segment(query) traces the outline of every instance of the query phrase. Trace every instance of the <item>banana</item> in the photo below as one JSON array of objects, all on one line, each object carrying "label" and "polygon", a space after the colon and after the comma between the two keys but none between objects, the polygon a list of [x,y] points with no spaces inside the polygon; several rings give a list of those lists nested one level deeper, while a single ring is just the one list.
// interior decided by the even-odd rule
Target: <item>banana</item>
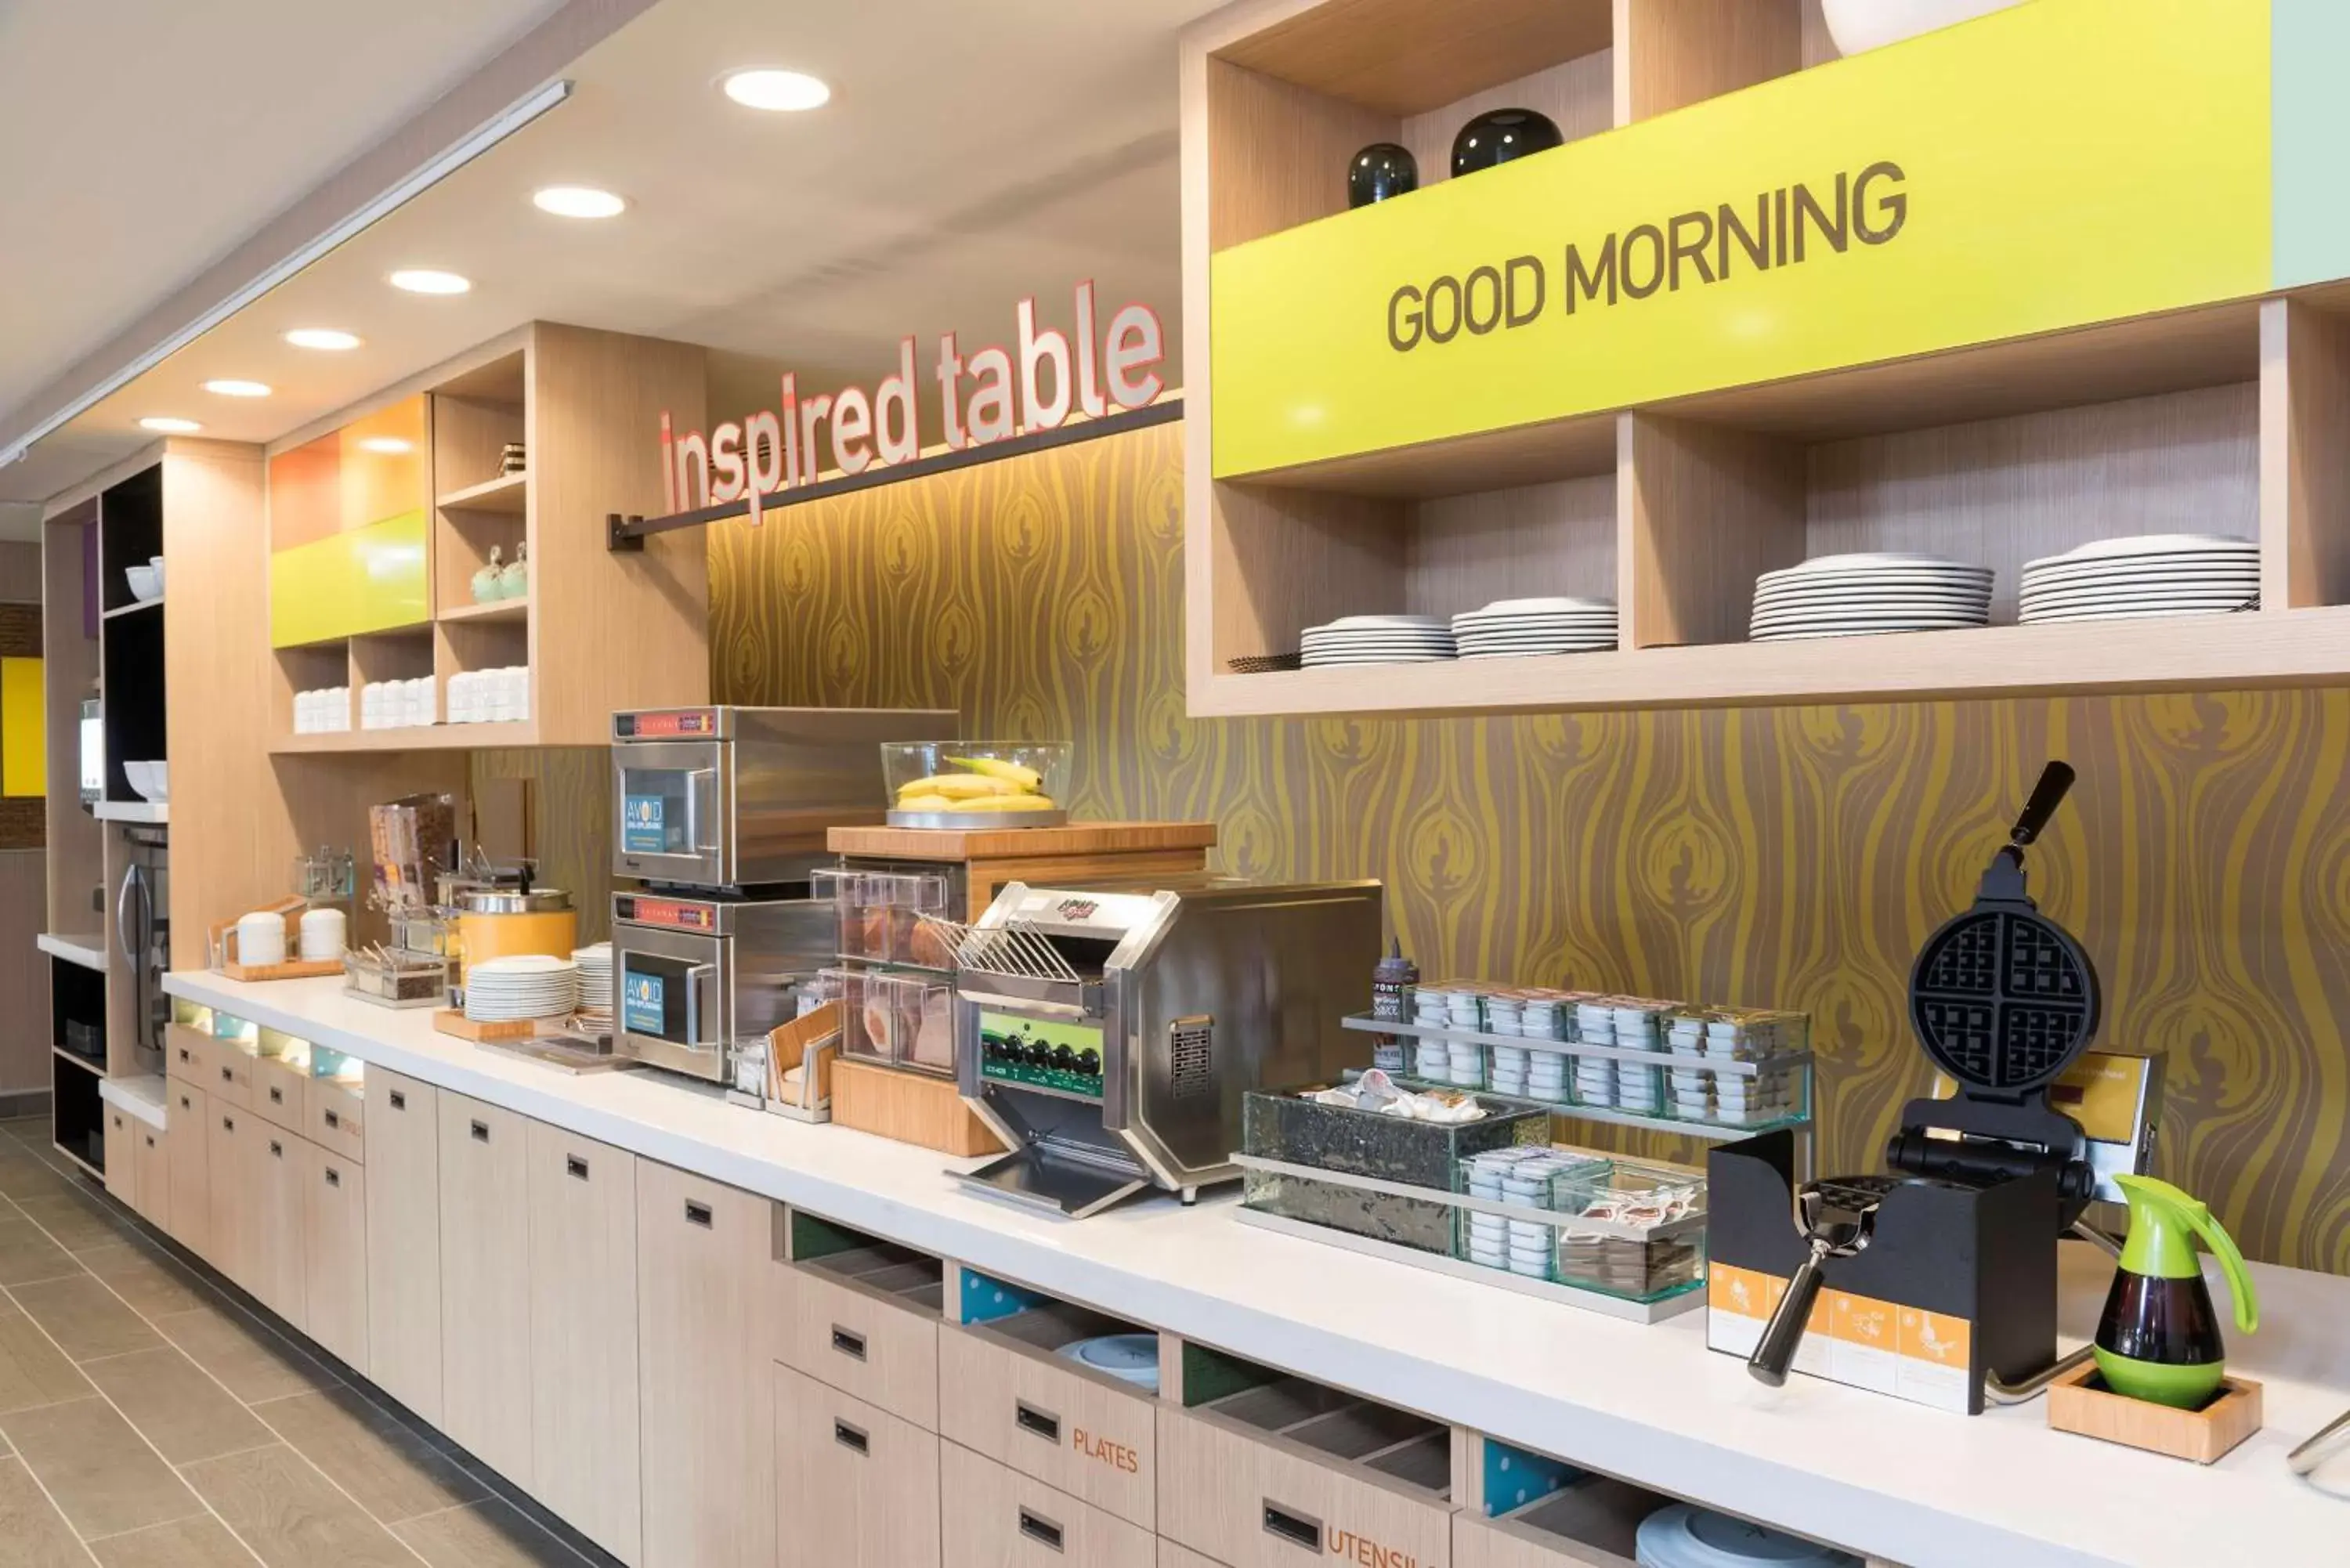
[{"label": "banana", "polygon": [[1004,813],[1049,811],[1058,809],[1055,802],[1042,794],[1021,794],[992,795],[955,801],[951,809],[963,813]]},{"label": "banana", "polygon": [[993,794],[1015,793],[1015,786],[1006,781],[977,774],[961,774],[940,775],[913,781],[900,787],[899,793],[901,797],[910,794],[936,794],[957,798],[972,798]]},{"label": "banana", "polygon": [[894,809],[901,811],[924,812],[941,812],[957,809],[962,803],[941,794],[900,794]]},{"label": "banana", "polygon": [[994,758],[967,758],[950,756],[944,759],[953,765],[972,770],[975,774],[1012,782],[1022,791],[1032,794],[1041,789],[1042,776],[1038,771],[1006,760]]}]

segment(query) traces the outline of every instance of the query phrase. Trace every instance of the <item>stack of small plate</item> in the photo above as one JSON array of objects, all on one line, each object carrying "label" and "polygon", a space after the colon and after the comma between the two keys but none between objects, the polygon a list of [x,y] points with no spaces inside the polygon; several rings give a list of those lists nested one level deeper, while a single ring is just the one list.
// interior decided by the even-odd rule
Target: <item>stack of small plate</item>
[{"label": "stack of small plate", "polygon": [[1569,597],[1545,597],[1498,601],[1452,618],[1451,626],[1461,659],[1521,657],[1615,649],[1617,646],[1617,609],[1613,601]]},{"label": "stack of small plate", "polygon": [[1792,640],[1977,627],[1988,624],[1992,579],[1991,569],[1929,555],[1874,553],[1821,556],[1792,568],[1764,574],[1757,580],[1751,629],[1752,640]]},{"label": "stack of small plate", "polygon": [[609,1031],[612,1015],[612,965],[610,943],[603,942],[576,950],[571,957],[577,967],[577,1018],[582,1026],[598,1031]]},{"label": "stack of small plate", "polygon": [[1303,668],[1373,664],[1430,662],[1456,658],[1456,643],[1451,624],[1441,617],[1402,615],[1374,615],[1345,618],[1324,626],[1305,628],[1301,639]]},{"label": "stack of small plate", "polygon": [[578,995],[579,966],[571,961],[542,955],[519,955],[486,961],[465,970],[465,1016],[475,1023],[490,1023],[560,1018],[574,1012]]},{"label": "stack of small plate", "polygon": [[2026,563],[2022,576],[2019,619],[2026,624],[2221,614],[2246,607],[2260,590],[2260,558],[2258,544],[2242,538],[2194,535],[2158,535],[2098,541],[2061,555]]}]

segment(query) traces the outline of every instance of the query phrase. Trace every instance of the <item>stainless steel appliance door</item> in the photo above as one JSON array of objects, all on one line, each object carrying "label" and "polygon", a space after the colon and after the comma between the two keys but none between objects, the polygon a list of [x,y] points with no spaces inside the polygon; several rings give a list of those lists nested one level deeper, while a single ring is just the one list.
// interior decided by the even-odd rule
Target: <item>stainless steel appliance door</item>
[{"label": "stainless steel appliance door", "polygon": [[735,880],[733,826],[734,811],[733,746],[722,741],[621,742],[614,745],[614,867],[617,875],[651,881],[708,887],[728,886]]},{"label": "stainless steel appliance door", "polygon": [[731,1039],[732,942],[728,939],[621,924],[614,927],[616,1037],[621,1054],[712,1081],[723,1081],[727,1075],[726,1043]]}]

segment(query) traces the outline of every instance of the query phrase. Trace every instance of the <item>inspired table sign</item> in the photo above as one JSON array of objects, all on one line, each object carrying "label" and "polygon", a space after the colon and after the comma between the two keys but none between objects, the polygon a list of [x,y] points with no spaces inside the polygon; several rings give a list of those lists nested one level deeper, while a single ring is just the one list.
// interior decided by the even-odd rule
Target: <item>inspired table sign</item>
[{"label": "inspired table sign", "polygon": [[854,385],[802,397],[793,371],[781,376],[779,407],[719,424],[709,431],[677,432],[665,410],[659,425],[669,511],[749,500],[751,522],[759,523],[761,496],[815,483],[827,472],[848,476],[911,461],[920,455],[920,401],[925,382],[932,386],[948,449],[962,450],[1061,426],[1076,414],[1089,419],[1149,405],[1164,391],[1165,332],[1155,311],[1136,302],[1119,307],[1098,333],[1094,285],[1089,279],[1074,288],[1073,333],[1040,326],[1033,296],[1016,304],[1016,347],[989,346],[963,358],[954,333],[942,334],[930,376],[917,376],[915,337],[900,338],[897,369],[871,392]]}]

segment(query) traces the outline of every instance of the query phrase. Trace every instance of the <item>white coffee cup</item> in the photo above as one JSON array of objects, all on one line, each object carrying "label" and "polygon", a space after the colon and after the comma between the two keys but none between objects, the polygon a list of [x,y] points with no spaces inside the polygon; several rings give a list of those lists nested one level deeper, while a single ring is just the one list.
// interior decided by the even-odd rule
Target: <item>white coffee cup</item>
[{"label": "white coffee cup", "polygon": [[316,908],[304,912],[299,922],[299,955],[304,961],[335,961],[342,958],[346,941],[346,915],[338,908]]},{"label": "white coffee cup", "polygon": [[241,917],[236,925],[239,963],[253,967],[279,964],[286,961],[285,928],[283,917],[276,912],[257,911]]}]

